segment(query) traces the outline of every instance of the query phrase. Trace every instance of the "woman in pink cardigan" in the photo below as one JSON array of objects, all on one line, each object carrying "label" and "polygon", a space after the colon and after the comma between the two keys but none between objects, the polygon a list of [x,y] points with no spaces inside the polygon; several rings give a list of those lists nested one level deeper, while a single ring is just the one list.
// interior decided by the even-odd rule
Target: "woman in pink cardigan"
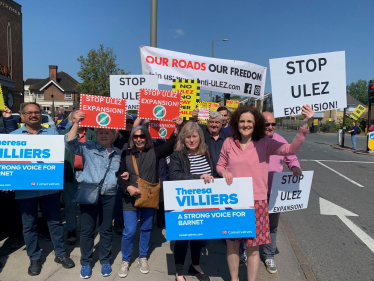
[{"label": "woman in pink cardigan", "polygon": [[238,281],[239,261],[239,248],[240,242],[245,242],[247,247],[247,270],[248,280],[252,281],[256,280],[260,261],[259,254],[259,245],[270,243],[270,233],[267,198],[268,180],[268,171],[269,159],[271,155],[295,155],[298,151],[305,138],[305,135],[308,131],[308,122],[314,115],[312,108],[308,105],[304,105],[300,111],[304,116],[303,124],[300,128],[294,140],[291,144],[285,144],[272,139],[265,137],[265,120],[260,112],[247,106],[241,106],[233,113],[230,123],[232,133],[232,137],[225,140],[220,154],[220,158],[217,164],[217,171],[219,175],[226,179],[227,184],[231,185],[234,179],[240,177],[252,177],[253,181],[254,202],[256,227],[256,237],[250,238],[227,239],[227,260],[232,281]]}]

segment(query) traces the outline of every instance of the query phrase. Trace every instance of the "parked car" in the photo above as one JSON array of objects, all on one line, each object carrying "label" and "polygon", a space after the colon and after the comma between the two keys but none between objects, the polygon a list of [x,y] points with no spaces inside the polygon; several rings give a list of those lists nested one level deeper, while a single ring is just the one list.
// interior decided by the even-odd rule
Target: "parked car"
[{"label": "parked car", "polygon": [[[57,130],[56,126],[52,118],[52,117],[47,114],[42,114],[42,124],[48,124],[50,129],[51,128],[52,128]],[[13,118],[15,118],[16,122],[19,124],[23,124],[20,117],[18,113],[12,113]],[[0,116],[0,131],[3,131],[4,129],[3,118],[4,117]]]},{"label": "parked car", "polygon": [[62,121],[58,123],[57,128],[58,131],[62,131],[66,129],[66,125],[69,123],[68,118],[67,116],[66,118],[62,120]]}]

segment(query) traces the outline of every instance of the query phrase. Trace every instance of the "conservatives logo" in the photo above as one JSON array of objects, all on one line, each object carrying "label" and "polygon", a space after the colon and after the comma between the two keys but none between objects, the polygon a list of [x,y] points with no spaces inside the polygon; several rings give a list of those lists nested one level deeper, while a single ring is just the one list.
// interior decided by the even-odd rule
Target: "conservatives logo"
[{"label": "conservatives logo", "polygon": [[222,231],[222,234],[227,234],[227,231]]},{"label": "conservatives logo", "polygon": [[165,138],[167,134],[167,129],[165,128],[160,128],[159,132],[159,136],[163,138]]},{"label": "conservatives logo", "polygon": [[111,121],[110,115],[106,113],[102,112],[103,113],[99,113],[96,118],[96,121],[99,126],[103,126],[105,127],[109,125]]},{"label": "conservatives logo", "polygon": [[157,118],[164,118],[166,114],[166,108],[164,106],[158,105],[154,107],[153,111],[153,115]]},{"label": "conservatives logo", "polygon": [[34,186],[35,186],[35,182],[32,182],[31,185]]}]

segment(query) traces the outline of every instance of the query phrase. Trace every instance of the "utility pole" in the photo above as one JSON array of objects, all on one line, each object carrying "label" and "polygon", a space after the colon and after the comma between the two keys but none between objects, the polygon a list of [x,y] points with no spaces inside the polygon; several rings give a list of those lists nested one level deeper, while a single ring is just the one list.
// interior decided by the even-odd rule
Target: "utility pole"
[{"label": "utility pole", "polygon": [[151,0],[151,17],[150,36],[150,46],[153,47],[157,47],[157,0]]},{"label": "utility pole", "polygon": [[[212,40],[212,58],[214,58],[214,42],[219,41],[230,41],[227,39],[224,39],[220,40]],[[210,93],[210,102],[213,102],[213,98],[212,91]]]},{"label": "utility pole", "polygon": [[[371,104],[374,100],[374,79],[369,81],[368,90],[368,107],[369,105],[368,112],[368,129],[369,131],[371,120]],[[368,148],[369,142],[369,135],[368,133],[367,138],[366,152],[369,152],[369,146]]]}]

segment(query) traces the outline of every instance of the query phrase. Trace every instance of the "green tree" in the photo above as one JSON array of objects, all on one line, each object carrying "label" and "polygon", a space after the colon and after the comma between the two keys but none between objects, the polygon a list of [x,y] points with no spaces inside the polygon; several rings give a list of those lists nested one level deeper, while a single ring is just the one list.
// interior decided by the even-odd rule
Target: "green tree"
[{"label": "green tree", "polygon": [[91,49],[88,53],[85,59],[82,55],[77,59],[81,64],[80,68],[81,70],[77,73],[79,77],[84,81],[76,87],[79,92],[83,94],[88,94],[106,96],[110,95],[109,79],[109,75],[125,75],[130,74],[119,68],[116,62],[116,55],[114,54],[112,49],[108,47],[104,49],[104,45],[100,44],[100,48],[97,50]]},{"label": "green tree", "polygon": [[368,82],[365,80],[359,79],[356,83],[352,82],[351,84],[347,86],[347,93],[365,105],[368,105]]}]

